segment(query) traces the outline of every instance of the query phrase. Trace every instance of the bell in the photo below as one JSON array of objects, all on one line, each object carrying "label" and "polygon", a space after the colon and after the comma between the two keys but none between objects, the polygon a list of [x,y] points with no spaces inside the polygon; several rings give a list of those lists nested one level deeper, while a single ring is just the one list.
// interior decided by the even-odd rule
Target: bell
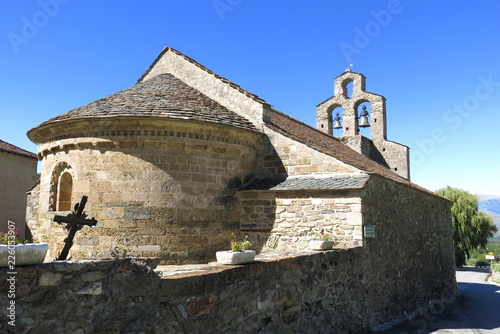
[{"label": "bell", "polygon": [[370,124],[369,124],[367,116],[361,116],[361,119],[358,126],[363,128],[368,127],[370,127]]},{"label": "bell", "polygon": [[361,119],[358,125],[358,127],[363,128],[370,127],[370,125],[368,119],[368,113],[366,110],[366,106],[363,106],[363,109],[361,113]]},{"label": "bell", "polygon": [[338,115],[334,118],[334,122],[333,127],[335,129],[341,129],[342,127],[341,123],[340,122],[341,118],[339,117],[339,113],[335,114]]}]

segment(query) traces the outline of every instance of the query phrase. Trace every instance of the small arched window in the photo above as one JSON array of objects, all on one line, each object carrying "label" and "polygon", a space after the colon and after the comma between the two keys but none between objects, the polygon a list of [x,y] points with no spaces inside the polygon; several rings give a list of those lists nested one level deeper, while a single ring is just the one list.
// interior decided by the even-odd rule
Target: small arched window
[{"label": "small arched window", "polygon": [[73,180],[72,169],[70,165],[65,162],[60,162],[62,163],[57,164],[53,171],[51,176],[50,187],[49,211],[70,211],[71,209],[72,198],[73,188]]},{"label": "small arched window", "polygon": [[64,172],[61,176],[59,180],[59,187],[57,206],[57,211],[70,211],[71,209],[72,190],[73,186],[73,180],[72,175],[68,172]]}]

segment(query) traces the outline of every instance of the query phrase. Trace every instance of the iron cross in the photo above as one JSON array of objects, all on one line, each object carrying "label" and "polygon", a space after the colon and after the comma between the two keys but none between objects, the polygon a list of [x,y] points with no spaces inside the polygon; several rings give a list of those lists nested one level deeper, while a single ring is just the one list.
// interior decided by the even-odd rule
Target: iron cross
[{"label": "iron cross", "polygon": [[83,211],[88,198],[86,196],[82,196],[80,203],[77,203],[74,208],[74,211],[66,216],[55,215],[53,220],[59,224],[67,223],[65,229],[69,230],[68,237],[64,239],[65,245],[62,251],[56,260],[66,260],[68,255],[69,251],[73,244],[73,240],[75,235],[78,230],[82,229],[84,225],[90,226],[94,226],[97,224],[97,220],[93,217],[90,219],[86,219],[87,215]]}]

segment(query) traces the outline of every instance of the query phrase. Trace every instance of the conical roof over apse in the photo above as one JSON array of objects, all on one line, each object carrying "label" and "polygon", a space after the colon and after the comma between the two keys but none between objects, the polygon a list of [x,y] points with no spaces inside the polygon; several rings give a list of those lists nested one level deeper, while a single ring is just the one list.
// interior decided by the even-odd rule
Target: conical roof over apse
[{"label": "conical roof over apse", "polygon": [[28,136],[35,142],[37,129],[50,125],[68,120],[122,117],[150,117],[195,120],[222,124],[257,131],[254,125],[245,118],[231,111],[225,107],[214,101],[167,72],[118,92],[62,114],[46,121],[28,132]]}]

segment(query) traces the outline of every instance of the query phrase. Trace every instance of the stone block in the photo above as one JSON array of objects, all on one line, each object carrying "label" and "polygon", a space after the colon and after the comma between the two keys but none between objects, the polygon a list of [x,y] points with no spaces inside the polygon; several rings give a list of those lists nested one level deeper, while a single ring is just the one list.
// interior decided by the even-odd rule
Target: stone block
[{"label": "stone block", "polygon": [[276,199],[276,195],[275,192],[269,191],[260,191],[262,192],[257,192],[258,194],[259,199],[265,200],[269,200],[274,201]]},{"label": "stone block", "polygon": [[108,228],[113,229],[121,227],[120,222],[119,220],[103,220],[103,228]]},{"label": "stone block", "polygon": [[[120,223],[119,224],[122,229],[136,228],[137,226],[137,222],[132,220],[123,220],[125,221],[120,221]],[[122,232],[119,230],[117,230],[116,233],[116,235],[120,235]],[[123,232],[125,232],[124,230]]]},{"label": "stone block", "polygon": [[106,277],[106,274],[104,272],[100,271],[89,271],[84,273],[79,277],[85,282],[93,282],[98,281]]},{"label": "stone block", "polygon": [[151,219],[151,208],[149,207],[126,207],[124,211],[124,218],[127,219]]},{"label": "stone block", "polygon": [[56,273],[48,272],[44,272],[40,277],[38,285],[44,287],[55,287],[60,285],[61,284],[61,280],[63,276],[64,275]]},{"label": "stone block", "polygon": [[78,244],[87,246],[90,245],[94,246],[99,245],[99,237],[97,236],[77,236],[76,240],[75,240]]},{"label": "stone block", "polygon": [[323,199],[321,198],[312,198],[311,201],[312,204],[315,205],[319,205],[323,204]]},{"label": "stone block", "polygon": [[122,201],[121,195],[120,193],[116,193],[108,192],[103,194],[103,202],[113,202],[118,203]]},{"label": "stone block", "polygon": [[315,157],[312,157],[310,161],[310,164],[313,165],[322,165],[323,163],[323,159]]},{"label": "stone block", "polygon": [[112,189],[111,182],[107,181],[96,181],[92,182],[92,180],[89,184],[89,188],[93,190],[91,191],[104,192],[111,192]]},{"label": "stone block", "polygon": [[213,295],[207,295],[209,296],[195,297],[191,298],[186,301],[186,306],[188,316],[197,317],[203,315],[209,314],[217,301],[217,296]]},{"label": "stone block", "polygon": [[161,250],[161,246],[159,245],[141,245],[136,247],[136,250],[140,252],[160,252]]},{"label": "stone block", "polygon": [[94,282],[85,286],[77,291],[76,292],[77,295],[98,295],[102,294],[103,290],[102,283],[100,282]]},{"label": "stone block", "polygon": [[278,206],[280,207],[276,207],[275,213],[278,214],[280,214],[286,211],[287,207],[285,206]]},{"label": "stone block", "polygon": [[96,218],[99,219],[105,219],[105,220],[109,219],[113,219],[122,218],[124,214],[124,208],[122,207],[117,207],[113,205],[111,205],[107,204],[112,207],[104,207],[99,214],[100,215]]}]

